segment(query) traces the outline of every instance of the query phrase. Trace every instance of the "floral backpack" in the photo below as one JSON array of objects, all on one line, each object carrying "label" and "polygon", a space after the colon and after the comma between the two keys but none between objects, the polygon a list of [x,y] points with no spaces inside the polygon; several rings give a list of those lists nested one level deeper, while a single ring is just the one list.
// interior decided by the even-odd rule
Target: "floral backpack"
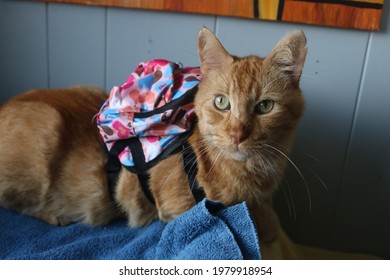
[{"label": "floral backpack", "polygon": [[140,63],[123,85],[112,89],[108,100],[104,103],[97,116],[97,123],[100,133],[109,153],[108,171],[110,181],[114,180],[122,165],[132,172],[145,175],[148,169],[183,146],[187,138],[191,135],[194,122],[194,98],[201,79],[201,73],[199,67],[190,67],[182,68],[179,64],[165,60],[154,60],[147,62]]}]

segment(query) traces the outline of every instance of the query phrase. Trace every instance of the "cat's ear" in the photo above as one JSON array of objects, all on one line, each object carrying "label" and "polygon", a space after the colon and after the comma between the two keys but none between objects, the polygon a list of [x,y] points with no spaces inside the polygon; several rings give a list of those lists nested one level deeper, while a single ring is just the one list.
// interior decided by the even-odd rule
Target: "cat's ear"
[{"label": "cat's ear", "polygon": [[201,70],[204,75],[211,69],[217,68],[229,64],[233,62],[233,57],[227,52],[219,41],[216,37],[208,28],[205,27],[201,29],[198,35],[198,52],[201,66]]},{"label": "cat's ear", "polygon": [[285,37],[275,46],[270,55],[266,58],[264,62],[269,65],[272,71],[277,71],[285,73],[287,77],[289,77],[292,82],[298,84],[301,76],[306,56],[307,51],[306,44],[306,37],[303,31],[296,31],[289,34]]}]

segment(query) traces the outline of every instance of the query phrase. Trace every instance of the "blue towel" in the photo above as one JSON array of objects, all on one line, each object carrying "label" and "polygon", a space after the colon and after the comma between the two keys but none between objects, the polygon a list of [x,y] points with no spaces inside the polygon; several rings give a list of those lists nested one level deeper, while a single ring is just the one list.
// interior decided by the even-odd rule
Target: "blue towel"
[{"label": "blue towel", "polygon": [[137,229],[129,228],[124,220],[117,220],[104,227],[93,227],[76,223],[61,227],[52,226],[34,218],[16,213],[12,211],[0,208],[0,259],[104,259],[190,259],[194,260],[205,259],[261,259],[260,248],[256,230],[245,203],[227,207],[220,203],[205,199],[197,205],[174,220],[168,223],[157,221],[144,228]]}]

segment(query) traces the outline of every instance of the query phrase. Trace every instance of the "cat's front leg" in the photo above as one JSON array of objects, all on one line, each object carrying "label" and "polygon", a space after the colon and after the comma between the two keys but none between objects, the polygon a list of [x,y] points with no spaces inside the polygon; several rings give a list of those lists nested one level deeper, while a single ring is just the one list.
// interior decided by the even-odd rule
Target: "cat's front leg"
[{"label": "cat's front leg", "polygon": [[257,226],[259,234],[259,238],[261,242],[270,242],[276,239],[281,229],[279,219],[277,215],[272,206],[272,202],[269,198],[268,201],[256,201],[253,205],[249,205],[250,211]]},{"label": "cat's front leg", "polygon": [[154,220],[158,219],[158,215],[156,207],[150,202],[143,192],[139,183],[138,178],[136,174],[130,172],[123,167],[119,176],[115,192],[115,199],[121,211],[124,212],[127,217],[129,226],[132,227],[140,227],[145,226],[149,224]]},{"label": "cat's front leg", "polygon": [[168,202],[169,201],[163,202],[158,204],[158,213],[159,219],[165,222],[168,222],[176,218],[183,213],[191,209],[195,204],[195,202],[191,200],[186,201],[178,203],[178,201],[174,201]]},{"label": "cat's front leg", "polygon": [[190,209],[195,205],[195,201],[190,189],[187,177],[183,167],[182,154],[177,154],[169,157],[154,167],[151,171],[150,187],[154,197],[160,220],[168,222]]}]

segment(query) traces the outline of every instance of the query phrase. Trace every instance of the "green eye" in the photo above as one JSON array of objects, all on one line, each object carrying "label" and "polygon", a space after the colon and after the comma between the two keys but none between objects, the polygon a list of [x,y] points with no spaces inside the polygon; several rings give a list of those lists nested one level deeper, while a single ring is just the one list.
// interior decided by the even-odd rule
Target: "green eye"
[{"label": "green eye", "polygon": [[255,109],[256,113],[261,114],[266,114],[270,112],[273,109],[274,105],[274,101],[272,100],[264,100],[262,101],[256,105]]},{"label": "green eye", "polygon": [[225,96],[220,95],[215,97],[214,102],[215,107],[220,110],[229,110],[230,108],[230,104],[229,99]]}]

